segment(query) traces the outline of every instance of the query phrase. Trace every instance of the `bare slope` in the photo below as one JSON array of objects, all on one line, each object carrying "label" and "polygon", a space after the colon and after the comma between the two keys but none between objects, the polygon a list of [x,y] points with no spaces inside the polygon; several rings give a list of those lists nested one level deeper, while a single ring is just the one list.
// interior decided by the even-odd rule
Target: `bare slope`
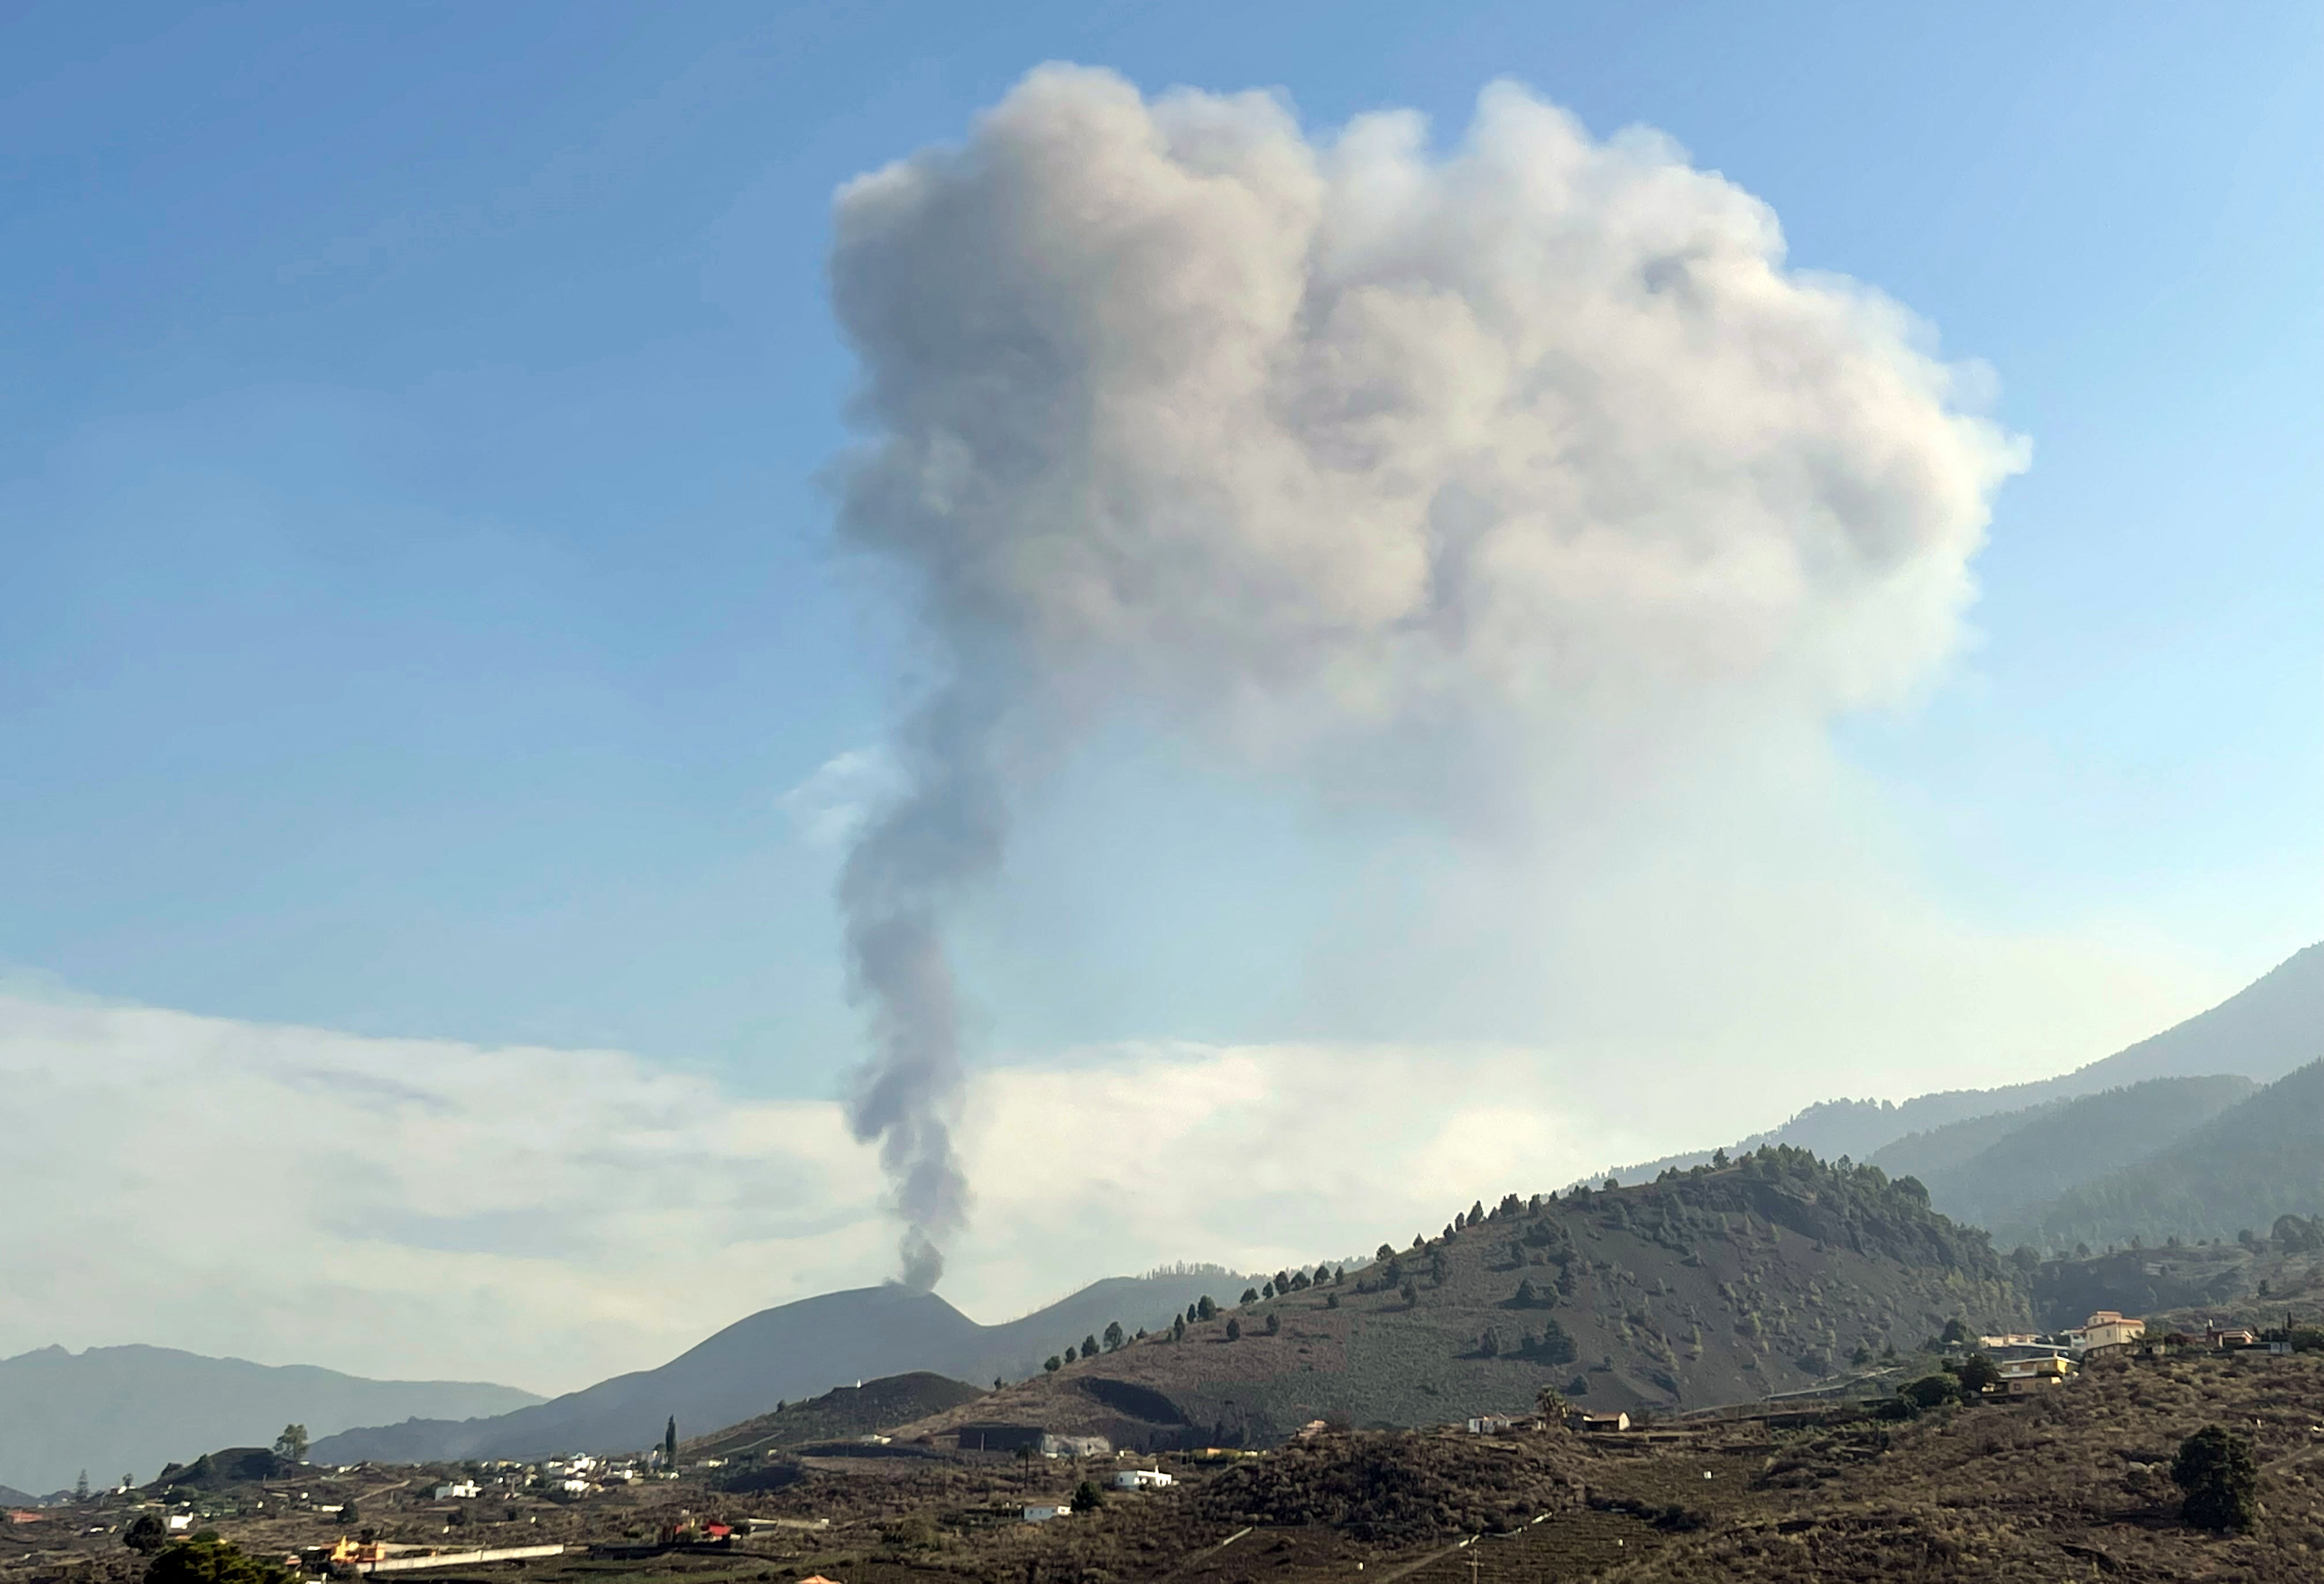
[{"label": "bare slope", "polygon": [[973,1380],[1024,1375],[1060,1345],[1118,1321],[1131,1329],[1160,1322],[1226,1277],[1194,1274],[1103,1280],[1019,1320],[995,1326],[980,1325],[935,1294],[892,1285],[819,1295],[750,1315],[655,1369],[624,1375],[519,1412],[460,1423],[419,1421],[351,1431],[317,1443],[317,1460],[430,1461],[486,1457],[530,1458],[576,1450],[620,1450],[654,1444],[673,1415],[686,1435],[709,1432],[771,1411],[778,1402],[813,1396],[836,1385],[921,1370]]},{"label": "bare slope", "polygon": [[815,1398],[779,1404],[775,1412],[760,1415],[682,1445],[681,1459],[727,1458],[872,1434],[977,1401],[987,1394],[978,1387],[930,1372],[915,1372],[840,1386]]},{"label": "bare slope", "polygon": [[541,1400],[516,1388],[482,1383],[378,1381],[307,1366],[273,1367],[153,1347],[122,1346],[73,1352],[53,1346],[0,1361],[0,1483],[44,1491],[69,1485],[86,1469],[93,1481],[109,1484],[125,1471],[147,1478],[166,1460],[188,1459],[218,1445],[271,1442],[286,1423],[300,1423],[318,1437],[364,1422],[410,1414],[456,1415],[499,1413]]},{"label": "bare slope", "polygon": [[1675,1175],[1651,1184],[1503,1206],[1472,1224],[1321,1284],[1223,1312],[1216,1320],[1066,1366],[899,1432],[945,1437],[1015,1426],[1108,1435],[1120,1444],[1152,1446],[1277,1441],[1311,1419],[1334,1416],[1360,1425],[1407,1426],[1527,1408],[1545,1385],[1569,1391],[1586,1405],[1663,1408],[1740,1400],[1808,1386],[1840,1369],[1854,1350],[1914,1346],[1957,1316],[1980,1326],[2028,1324],[2027,1295],[1983,1237],[1930,1212],[1918,1188],[1868,1168],[1835,1169],[1780,1147],[1720,1170]]}]

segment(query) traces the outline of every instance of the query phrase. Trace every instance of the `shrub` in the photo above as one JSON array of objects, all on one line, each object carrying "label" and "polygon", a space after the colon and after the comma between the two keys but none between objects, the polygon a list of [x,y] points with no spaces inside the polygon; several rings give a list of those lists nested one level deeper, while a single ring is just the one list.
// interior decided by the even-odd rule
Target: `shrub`
[{"label": "shrub", "polygon": [[1270,1312],[1268,1317],[1265,1329],[1268,1335],[1272,1336],[1279,1335],[1281,1329],[1281,1316],[1279,1312]]},{"label": "shrub", "polygon": [[145,1584],[290,1584],[290,1574],[272,1561],[249,1555],[210,1534],[168,1545],[156,1555],[144,1575]]},{"label": "shrub", "polygon": [[2172,1478],[2185,1493],[2181,1506],[2182,1518],[2191,1525],[2218,1531],[2248,1529],[2255,1515],[2257,1465],[2250,1441],[2214,1424],[2182,1441],[2172,1467]]},{"label": "shrub", "polygon": [[1089,1513],[1103,1506],[1103,1495],[1093,1482],[1084,1479],[1076,1487],[1071,1500],[1071,1509],[1075,1513]]},{"label": "shrub", "polygon": [[2001,1377],[1998,1368],[1987,1355],[1979,1352],[1971,1354],[1954,1369],[1964,1398],[1971,1397],[1999,1385]]},{"label": "shrub", "polygon": [[1231,1316],[1226,1324],[1226,1337],[1229,1341],[1235,1341],[1240,1340],[1242,1333],[1239,1320]]},{"label": "shrub", "polygon": [[1953,1375],[1940,1373],[1921,1377],[1898,1388],[1899,1396],[1919,1410],[1931,1409],[1960,1400],[1960,1383]]},{"label": "shrub", "polygon": [[159,1551],[168,1543],[167,1526],[161,1517],[152,1513],[143,1513],[124,1527],[122,1543],[130,1549],[150,1555]]}]

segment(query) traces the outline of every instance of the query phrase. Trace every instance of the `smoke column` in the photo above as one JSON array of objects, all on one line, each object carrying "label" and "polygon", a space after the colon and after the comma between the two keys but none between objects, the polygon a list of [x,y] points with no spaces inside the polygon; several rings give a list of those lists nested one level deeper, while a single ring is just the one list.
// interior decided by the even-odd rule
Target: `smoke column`
[{"label": "smoke column", "polygon": [[853,849],[839,891],[852,965],[873,1039],[854,1090],[853,1127],[880,1146],[904,1223],[906,1279],[931,1285],[969,1201],[948,1130],[963,1073],[944,922],[952,901],[998,870],[1011,793],[1097,721],[1121,714],[1433,818],[1462,821],[1480,799],[1544,820],[1749,718],[1808,723],[1908,695],[1954,647],[1996,487],[2025,463],[2024,446],[1963,406],[1924,327],[1861,284],[1789,271],[1769,208],[1651,132],[1594,142],[1569,115],[1508,84],[1486,89],[1464,141],[1440,155],[1417,115],[1380,113],[1312,139],[1277,97],[1175,92],[1150,101],[1111,73],[1052,66],[1032,72],[955,147],[928,150],[848,184],[835,202],[834,306],[862,369],[838,524],[842,541],[901,573],[938,680],[899,735],[907,789]]}]

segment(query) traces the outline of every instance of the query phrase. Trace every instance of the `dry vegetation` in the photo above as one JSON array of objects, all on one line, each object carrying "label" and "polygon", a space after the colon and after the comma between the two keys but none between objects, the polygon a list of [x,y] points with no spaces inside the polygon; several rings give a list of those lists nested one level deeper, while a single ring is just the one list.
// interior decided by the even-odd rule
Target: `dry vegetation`
[{"label": "dry vegetation", "polygon": [[[1158,1495],[1111,1496],[1100,1512],[1035,1526],[1017,1521],[1023,1504],[1063,1501],[1084,1478],[1103,1482],[1117,1465],[909,1449],[783,1459],[776,1487],[740,1494],[700,1479],[616,1491],[576,1506],[475,1515],[455,1538],[484,1542],[534,1536],[617,1543],[689,1509],[703,1517],[783,1516],[828,1520],[827,1529],[783,1531],[728,1551],[553,1561],[420,1578],[540,1584],[684,1579],[687,1584],[788,1584],[815,1571],[853,1584],[1099,1584],[1138,1579],[1206,1584],[1347,1579],[1479,1584],[1494,1579],[1705,1580],[1879,1579],[2274,1581],[2324,1578],[2324,1356],[2252,1353],[2096,1364],[2080,1380],[2029,1399],[1944,1410],[1901,1424],[1843,1414],[1794,1433],[1757,1420],[1696,1423],[1622,1438],[1579,1439],[1557,1430],[1477,1438],[1454,1432],[1327,1433],[1224,1464],[1162,1457],[1182,1483]],[[2181,1523],[2168,1466],[2181,1438],[2214,1423],[2251,1436],[2260,1462],[2259,1519],[2250,1533],[2214,1536]],[[58,1507],[49,1545],[0,1553],[0,1579],[130,1580],[141,1561],[106,1535],[56,1545],[71,1525],[124,1515],[94,1503],[83,1513]],[[443,1538],[447,1510],[371,1476],[364,1511],[393,1538]],[[216,1521],[226,1537],[261,1550],[315,1542],[318,1518],[286,1513]]]}]

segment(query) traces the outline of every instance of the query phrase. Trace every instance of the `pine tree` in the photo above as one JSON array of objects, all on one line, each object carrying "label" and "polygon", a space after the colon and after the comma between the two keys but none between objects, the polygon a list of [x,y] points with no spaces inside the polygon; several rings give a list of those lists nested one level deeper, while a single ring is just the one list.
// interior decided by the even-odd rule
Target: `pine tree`
[{"label": "pine tree", "polygon": [[89,1484],[87,1472],[85,1469],[79,1472],[75,1487],[75,1499],[79,1500],[87,1500],[89,1495]]},{"label": "pine tree", "polygon": [[2190,1436],[2181,1444],[2172,1466],[2172,1479],[2185,1491],[2181,1514],[2188,1524],[2214,1530],[2246,1529],[2251,1525],[2256,1512],[2257,1465],[2250,1441],[2215,1424]]}]

